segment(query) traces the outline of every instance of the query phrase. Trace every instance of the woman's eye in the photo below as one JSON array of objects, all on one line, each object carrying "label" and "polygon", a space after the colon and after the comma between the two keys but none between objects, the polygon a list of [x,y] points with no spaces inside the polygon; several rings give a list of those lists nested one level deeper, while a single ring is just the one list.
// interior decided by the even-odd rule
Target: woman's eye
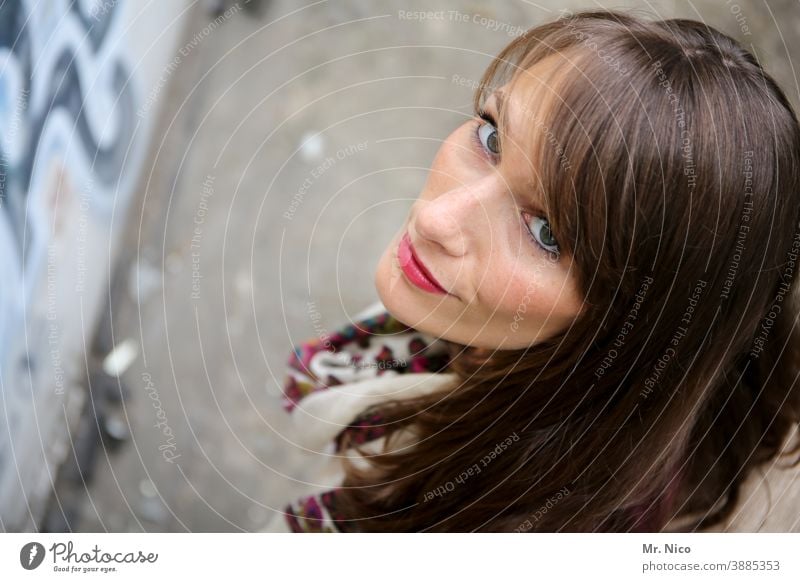
[{"label": "woman's eye", "polygon": [[528,229],[534,240],[538,244],[545,250],[557,255],[559,252],[559,246],[551,231],[550,225],[547,219],[542,217],[525,215]]},{"label": "woman's eye", "polygon": [[484,122],[479,121],[475,135],[481,147],[492,156],[496,156],[500,155],[500,136],[497,130],[497,125],[491,115],[487,112],[483,110],[479,110],[477,114]]},{"label": "woman's eye", "polygon": [[478,129],[478,135],[482,145],[486,150],[495,155],[499,155],[500,151],[499,149],[498,134],[497,129],[489,123],[483,123]]}]

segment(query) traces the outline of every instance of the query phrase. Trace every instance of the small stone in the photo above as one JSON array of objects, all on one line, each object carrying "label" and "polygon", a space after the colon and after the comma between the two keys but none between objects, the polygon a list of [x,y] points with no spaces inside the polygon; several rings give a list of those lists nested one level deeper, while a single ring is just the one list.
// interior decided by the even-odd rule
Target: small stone
[{"label": "small stone", "polygon": [[139,490],[142,495],[147,498],[153,498],[157,496],[158,492],[154,485],[150,479],[145,479],[139,482]]},{"label": "small stone", "polygon": [[306,132],[301,138],[300,154],[304,161],[309,162],[319,160],[322,156],[324,141],[321,135],[315,132]]},{"label": "small stone", "polygon": [[137,342],[132,338],[128,338],[117,344],[108,355],[104,358],[102,366],[105,373],[113,377],[117,377],[123,374],[136,359],[139,351]]}]

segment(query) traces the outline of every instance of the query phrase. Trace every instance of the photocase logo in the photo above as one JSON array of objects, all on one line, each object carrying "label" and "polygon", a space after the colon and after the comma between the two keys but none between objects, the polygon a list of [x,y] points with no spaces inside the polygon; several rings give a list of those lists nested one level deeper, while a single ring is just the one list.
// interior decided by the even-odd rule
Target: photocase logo
[{"label": "photocase logo", "polygon": [[38,567],[44,559],[45,555],[45,549],[43,545],[37,542],[29,542],[23,546],[20,552],[20,562],[23,568],[27,570],[32,570]]}]

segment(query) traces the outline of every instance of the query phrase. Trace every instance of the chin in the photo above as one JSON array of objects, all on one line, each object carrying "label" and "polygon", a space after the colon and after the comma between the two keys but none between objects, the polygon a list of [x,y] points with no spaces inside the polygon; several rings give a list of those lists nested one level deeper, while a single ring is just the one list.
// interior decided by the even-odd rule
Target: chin
[{"label": "chin", "polygon": [[394,260],[393,241],[384,252],[378,263],[374,279],[374,284],[380,300],[388,312],[394,317],[402,321],[400,317],[402,311],[400,298],[396,297],[398,291],[403,282],[397,279],[399,273],[393,264]]},{"label": "chin", "polygon": [[427,333],[434,333],[424,321],[429,314],[422,305],[423,299],[415,294],[403,276],[399,268],[395,263],[394,248],[391,244],[379,261],[374,280],[375,288],[382,303],[388,312],[397,320],[408,326]]}]

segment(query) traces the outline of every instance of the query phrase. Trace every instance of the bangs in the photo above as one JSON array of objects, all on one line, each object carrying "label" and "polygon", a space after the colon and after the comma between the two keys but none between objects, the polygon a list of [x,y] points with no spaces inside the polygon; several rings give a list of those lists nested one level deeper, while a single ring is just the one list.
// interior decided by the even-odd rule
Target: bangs
[{"label": "bangs", "polygon": [[[639,89],[651,83],[641,60],[641,51],[631,49],[631,40],[610,22],[594,27],[591,36],[585,35],[567,19],[532,29],[514,40],[489,64],[473,97],[475,107],[481,107],[495,89],[504,86],[507,93],[520,90],[519,83],[527,75],[539,76],[530,70],[549,57],[562,60],[552,73],[542,77],[544,101],[529,95],[521,98],[524,129],[533,171],[531,187],[541,191],[531,193],[532,198],[542,200],[553,232],[563,252],[577,260],[577,277],[586,283],[616,237],[608,234],[635,227],[635,200],[623,200],[623,192],[609,192],[609,183],[627,183],[626,193],[636,191],[632,158],[639,139],[652,141],[652,136],[645,137],[642,128],[651,128],[652,123],[639,99]],[[501,135],[508,122],[508,106],[498,113]],[[630,249],[613,249],[617,252],[629,253]]]},{"label": "bangs", "polygon": [[[573,176],[574,168],[579,165],[568,152],[567,145],[581,126],[580,120],[572,113],[562,94],[567,87],[575,82],[574,76],[557,69],[553,74],[540,78],[547,95],[544,99],[531,95],[523,96],[516,122],[520,138],[524,143],[532,174],[529,183],[531,191],[518,193],[524,198],[537,201],[546,215],[562,252],[573,257],[578,246],[577,212],[579,203]],[[526,76],[537,76],[529,70],[548,57],[561,58],[568,64],[579,54],[574,50],[555,51],[546,47],[544,40],[533,39],[534,46],[520,45],[526,48],[516,55],[516,63],[501,54],[488,67],[473,98],[476,111],[481,110],[493,92],[501,90],[508,96],[521,90],[520,81]],[[501,136],[508,135],[509,121],[508,97],[498,110],[498,130]]]}]

